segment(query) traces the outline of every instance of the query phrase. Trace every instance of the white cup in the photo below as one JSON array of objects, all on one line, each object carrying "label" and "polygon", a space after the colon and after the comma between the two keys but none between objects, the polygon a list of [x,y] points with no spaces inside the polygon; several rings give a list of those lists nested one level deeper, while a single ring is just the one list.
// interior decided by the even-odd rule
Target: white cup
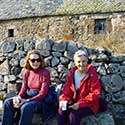
[{"label": "white cup", "polygon": [[15,103],[18,104],[19,104],[20,101],[18,97],[15,97]]},{"label": "white cup", "polygon": [[63,111],[67,110],[67,101],[61,101],[60,100],[59,105],[62,109]]}]

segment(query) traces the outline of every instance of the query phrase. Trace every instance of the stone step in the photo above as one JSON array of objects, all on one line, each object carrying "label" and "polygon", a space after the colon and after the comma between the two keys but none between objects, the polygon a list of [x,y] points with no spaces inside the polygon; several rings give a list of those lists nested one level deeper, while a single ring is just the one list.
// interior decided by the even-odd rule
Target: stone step
[{"label": "stone step", "polygon": [[[41,125],[41,120],[40,122],[41,117],[40,119],[40,114],[36,113],[34,115],[33,122],[32,120],[33,125]],[[47,124],[48,125],[56,125],[57,124],[57,120],[55,115],[54,117],[53,117],[46,122]],[[43,122],[42,124],[44,124]]]}]

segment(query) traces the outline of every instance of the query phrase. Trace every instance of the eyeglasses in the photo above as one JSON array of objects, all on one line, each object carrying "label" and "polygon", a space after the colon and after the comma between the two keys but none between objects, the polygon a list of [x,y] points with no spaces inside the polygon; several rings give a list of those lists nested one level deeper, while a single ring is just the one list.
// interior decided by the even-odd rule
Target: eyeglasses
[{"label": "eyeglasses", "polygon": [[36,60],[36,62],[40,62],[42,60],[39,58],[37,59],[29,59],[33,64]]}]

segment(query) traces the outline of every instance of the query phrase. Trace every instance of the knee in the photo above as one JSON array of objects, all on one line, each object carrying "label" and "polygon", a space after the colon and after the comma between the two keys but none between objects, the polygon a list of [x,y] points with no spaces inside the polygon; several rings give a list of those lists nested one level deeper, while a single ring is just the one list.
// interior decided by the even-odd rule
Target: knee
[{"label": "knee", "polygon": [[74,110],[70,112],[69,117],[71,119],[73,119],[79,116],[78,112],[76,111],[78,110]]},{"label": "knee", "polygon": [[61,114],[63,113],[60,107],[58,110],[58,114],[62,115]]},{"label": "knee", "polygon": [[22,113],[24,111],[32,111],[33,109],[31,105],[27,103],[26,103],[22,105],[20,109],[21,109]]},{"label": "knee", "polygon": [[58,110],[58,115],[63,116],[61,115],[65,115],[69,112],[67,111],[62,111],[62,109],[60,107]]},{"label": "knee", "polygon": [[11,105],[13,103],[13,99],[12,98],[8,98],[4,101],[4,105]]}]

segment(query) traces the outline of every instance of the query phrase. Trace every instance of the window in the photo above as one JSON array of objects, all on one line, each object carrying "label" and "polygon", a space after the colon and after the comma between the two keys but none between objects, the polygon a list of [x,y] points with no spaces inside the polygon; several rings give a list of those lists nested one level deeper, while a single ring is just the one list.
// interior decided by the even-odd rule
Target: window
[{"label": "window", "polygon": [[106,19],[95,19],[95,25],[94,30],[94,34],[105,34],[106,32]]},{"label": "window", "polygon": [[8,37],[14,37],[14,29],[8,29]]}]

